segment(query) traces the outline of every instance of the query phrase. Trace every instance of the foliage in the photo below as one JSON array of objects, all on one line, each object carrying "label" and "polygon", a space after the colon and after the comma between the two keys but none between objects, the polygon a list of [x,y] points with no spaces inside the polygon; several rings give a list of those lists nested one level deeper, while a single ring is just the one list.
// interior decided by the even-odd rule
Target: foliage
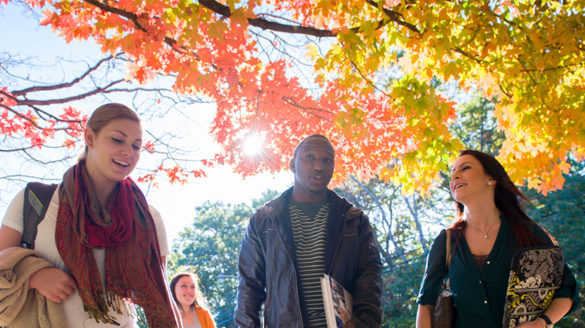
[{"label": "foliage", "polygon": [[[486,2],[433,0],[422,2],[390,0],[329,1],[315,0],[275,1],[271,0],[225,1],[206,0],[114,1],[26,0],[28,4],[45,9],[44,24],[49,25],[67,40],[93,38],[107,53],[116,54],[121,51],[132,61],[128,66],[129,76],[140,82],[148,81],[156,73],[175,76],[174,89],[180,93],[203,94],[214,100],[218,110],[211,130],[223,148],[215,155],[214,164],[230,163],[242,174],[253,174],[261,170],[277,171],[287,167],[287,157],[301,137],[316,132],[326,133],[339,147],[337,182],[354,173],[362,180],[379,175],[384,180],[400,184],[405,191],[426,190],[439,180],[438,174],[461,147],[461,142],[447,127],[456,117],[457,105],[443,96],[435,86],[435,81],[452,83],[466,91],[478,88],[486,98],[497,98],[494,114],[506,137],[499,155],[515,180],[544,193],[560,188],[570,167],[568,155],[582,161],[585,155],[585,73],[585,25],[582,0],[554,1],[503,0]],[[1,113],[7,122],[18,121],[16,115],[34,121],[28,112],[16,112],[13,93],[2,87]],[[265,136],[266,148],[260,156],[246,157],[241,146],[247,136],[256,133]],[[2,126],[3,133],[14,130],[16,126]],[[30,126],[22,126],[19,131],[30,132]]]},{"label": "foliage", "polygon": [[[0,117],[1,153],[6,164],[17,163],[23,166],[19,171],[11,165],[3,165],[0,171],[0,181],[7,184],[16,181],[61,179],[51,174],[62,171],[56,168],[60,164],[66,168],[71,165],[71,160],[76,158],[84,145],[83,132],[89,111],[106,102],[118,101],[119,97],[136,97],[135,102],[128,105],[135,109],[142,118],[145,131],[144,156],[149,158],[150,166],[140,166],[137,171],[141,172],[138,178],[140,182],[152,182],[156,176],[164,175],[170,182],[184,182],[187,175],[202,177],[205,157],[178,145],[178,139],[174,132],[162,130],[151,125],[150,121],[172,116],[194,103],[201,103],[205,100],[191,97],[180,97],[169,88],[160,86],[165,78],[159,77],[147,85],[140,85],[124,78],[124,66],[129,62],[122,53],[88,60],[61,59],[45,64],[42,59],[22,58],[18,54],[0,53],[0,89]],[[59,74],[54,71],[57,65],[67,65],[67,70]],[[34,172],[34,176],[21,172]]]},{"label": "foliage", "polygon": [[416,301],[418,294],[418,290],[425,268],[425,254],[421,255],[411,254],[409,262],[386,268],[383,274],[384,288],[383,306],[384,316],[383,327],[388,328],[415,327],[416,315],[418,307]]},{"label": "foliage", "polygon": [[545,197],[532,191],[527,191],[527,195],[534,200],[527,205],[527,213],[553,236],[563,249],[565,258],[577,280],[581,302],[572,314],[554,326],[557,327],[585,327],[585,322],[582,320],[585,316],[585,255],[583,251],[585,244],[583,237],[585,233],[585,196],[583,192],[585,185],[585,162],[576,163],[572,162],[573,169],[565,176],[566,180],[565,187],[560,191],[551,192]]},{"label": "foliage", "polygon": [[383,274],[383,292],[382,305],[384,313],[383,327],[413,327],[415,323],[417,307],[416,300],[420,283],[425,267],[425,257],[429,246],[440,227],[447,225],[447,220],[453,211],[448,205],[444,191],[440,189],[432,192],[425,198],[415,195],[406,196],[401,194],[400,187],[377,180],[371,180],[366,184],[353,179],[344,183],[343,187],[335,190],[364,211],[368,216],[373,226],[380,247],[384,269]]},{"label": "foliage", "polygon": [[495,102],[479,96],[475,94],[471,94],[469,100],[462,104],[456,122],[450,127],[453,132],[462,142],[465,149],[469,149],[478,150],[496,156],[505,140],[504,132],[497,129],[497,119],[494,115]]},{"label": "foliage", "polygon": [[251,206],[243,203],[239,204],[225,204],[221,202],[207,202],[200,206],[196,207],[196,213],[192,225],[183,230],[174,242],[173,249],[169,262],[169,272],[170,276],[180,271],[190,271],[196,273],[200,279],[200,286],[208,301],[212,313],[215,317],[218,327],[229,327],[233,326],[232,320],[235,307],[237,288],[237,264],[240,245],[249,219],[256,207],[271,199],[277,194],[273,191],[266,191],[261,198],[253,201]]}]

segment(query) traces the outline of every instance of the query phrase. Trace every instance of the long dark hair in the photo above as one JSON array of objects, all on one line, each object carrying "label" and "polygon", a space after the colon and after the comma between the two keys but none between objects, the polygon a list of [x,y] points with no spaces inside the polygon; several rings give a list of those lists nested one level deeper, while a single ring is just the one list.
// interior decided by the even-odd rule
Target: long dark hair
[{"label": "long dark hair", "polygon": [[[464,155],[471,155],[479,161],[483,168],[486,174],[496,181],[494,200],[497,209],[504,214],[506,218],[511,225],[517,241],[520,247],[525,247],[536,246],[539,242],[534,234],[529,230],[528,226],[532,224],[537,225],[534,221],[528,217],[521,205],[520,200],[530,201],[517,187],[511,180],[508,175],[503,166],[498,162],[496,158],[488,154],[474,150],[463,150],[459,155],[460,157]],[[457,216],[457,220],[451,227],[458,229],[463,229],[466,223],[463,219],[464,207],[462,203],[455,201]]]}]

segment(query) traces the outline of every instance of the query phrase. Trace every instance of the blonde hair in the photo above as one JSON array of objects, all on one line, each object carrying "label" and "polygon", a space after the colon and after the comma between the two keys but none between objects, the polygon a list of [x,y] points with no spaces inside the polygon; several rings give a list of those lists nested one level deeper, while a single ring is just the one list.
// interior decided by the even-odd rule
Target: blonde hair
[{"label": "blonde hair", "polygon": [[[93,132],[97,135],[101,129],[113,121],[119,119],[127,119],[136,122],[140,124],[141,121],[137,113],[128,107],[122,104],[116,103],[109,103],[101,106],[96,109],[92,114],[88,120],[86,124],[86,129],[91,128]],[[80,158],[81,159],[85,158],[87,154],[88,150],[87,144],[83,153]]]}]

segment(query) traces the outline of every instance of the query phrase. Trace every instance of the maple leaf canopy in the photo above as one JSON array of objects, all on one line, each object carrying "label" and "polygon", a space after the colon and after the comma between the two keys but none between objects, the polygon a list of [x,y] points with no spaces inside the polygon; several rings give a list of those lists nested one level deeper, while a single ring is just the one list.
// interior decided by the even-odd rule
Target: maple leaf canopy
[{"label": "maple leaf canopy", "polygon": [[[203,94],[214,100],[218,109],[210,132],[224,149],[216,155],[214,162],[232,164],[243,175],[286,169],[294,146],[306,135],[321,133],[329,136],[337,150],[335,182],[353,174],[363,179],[375,176],[402,185],[405,191],[426,191],[438,178],[438,174],[461,149],[462,144],[448,129],[457,116],[458,105],[442,93],[438,85],[453,84],[464,90],[480,89],[485,97],[497,99],[494,114],[507,137],[498,156],[508,170],[513,180],[544,192],[562,187],[570,156],[581,162],[585,155],[585,42],[585,22],[582,1],[451,1],[359,0],[353,1],[319,0],[238,1],[134,0],[103,1],[95,0],[25,0],[29,5],[44,8],[44,22],[68,40],[92,38],[106,53],[115,54],[121,51],[134,62],[129,69],[134,79],[144,83],[156,73],[175,76],[174,91],[185,94]],[[243,152],[243,142],[247,135],[261,134],[266,141],[262,154],[250,158]],[[2,108],[11,107],[10,97],[3,97]]]}]

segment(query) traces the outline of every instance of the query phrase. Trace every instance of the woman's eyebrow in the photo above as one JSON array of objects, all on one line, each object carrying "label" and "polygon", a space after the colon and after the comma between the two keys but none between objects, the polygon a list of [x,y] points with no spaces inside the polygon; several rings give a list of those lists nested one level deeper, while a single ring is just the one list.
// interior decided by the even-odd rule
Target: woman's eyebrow
[{"label": "woman's eyebrow", "polygon": [[[473,164],[470,162],[464,162],[462,163],[458,166],[459,168],[463,166],[465,164]],[[452,172],[454,172],[456,168],[457,167],[453,167],[451,171]]]}]

